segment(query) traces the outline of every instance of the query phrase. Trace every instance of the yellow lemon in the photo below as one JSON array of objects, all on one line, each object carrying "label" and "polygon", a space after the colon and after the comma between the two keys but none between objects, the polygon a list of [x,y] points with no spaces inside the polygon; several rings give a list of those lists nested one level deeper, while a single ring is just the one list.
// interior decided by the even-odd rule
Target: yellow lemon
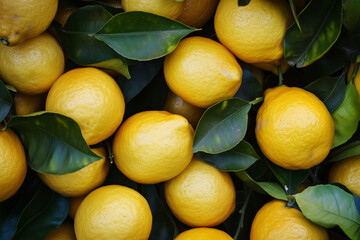
[{"label": "yellow lemon", "polygon": [[0,186],[0,202],[1,202],[9,198],[15,194],[22,184],[25,178],[27,170],[27,166],[25,152],[22,144],[20,140],[14,132],[10,129],[5,130],[1,130],[5,126],[0,125]]},{"label": "yellow lemon", "polygon": [[276,200],[272,200],[263,206],[257,213],[252,223],[250,235],[250,240],[328,240],[329,238],[327,231],[309,220],[298,210],[294,208],[286,208],[286,201]]},{"label": "yellow lemon", "polygon": [[283,39],[288,26],[292,22],[292,17],[289,5],[286,0],[251,0],[249,4],[245,6],[238,6],[238,0],[220,0],[216,11],[214,23],[216,34],[220,42],[230,50],[235,55],[244,62],[253,63],[277,63],[282,57],[284,52],[283,45]]},{"label": "yellow lemon", "polygon": [[334,137],[334,124],[331,116],[325,105],[313,94],[300,88],[283,86],[265,90],[265,100],[264,101],[257,113],[255,135],[261,150],[268,159],[280,166],[289,169],[308,169],[322,162],[328,154],[331,148]]},{"label": "yellow lemon", "polygon": [[197,107],[206,108],[224,99],[233,97],[241,85],[242,69],[237,62],[235,57],[223,46],[219,43],[210,39],[202,37],[190,37],[182,40],[174,51],[170,54],[166,56],[164,64],[164,72],[166,81],[171,91],[180,97],[185,101]]},{"label": "yellow lemon", "polygon": [[119,170],[129,178],[136,182],[148,184],[158,183],[173,178],[185,169],[192,159],[193,129],[187,120],[182,116],[164,111],[144,111],[136,114],[127,119],[120,127],[116,133],[113,142],[114,161]]},{"label": "yellow lemon", "polygon": [[31,95],[25,94],[18,92],[17,92],[14,97],[14,101],[16,113],[16,115],[25,115],[40,111],[43,111],[45,108],[45,102],[46,96],[45,94]]},{"label": "yellow lemon", "polygon": [[54,83],[47,96],[45,109],[63,114],[75,120],[79,125],[85,140],[90,145],[96,144],[111,136],[116,130],[122,121],[125,109],[125,104],[122,92],[114,79],[104,72],[98,69],[89,67],[74,69],[64,74]]},{"label": "yellow lemon", "polygon": [[42,1],[34,0],[1,0],[0,3],[0,40],[4,43],[2,44],[13,46],[18,44],[27,39],[36,37],[47,29],[52,21],[57,11],[58,4],[58,0],[46,0]]},{"label": "yellow lemon", "polygon": [[95,190],[85,197],[76,214],[74,222],[76,236],[78,240],[89,240],[93,239],[100,240],[148,240],[152,226],[152,214],[149,205],[145,198],[136,191],[127,187],[116,185],[108,185]]},{"label": "yellow lemon", "polygon": [[74,233],[74,228],[73,224],[67,221],[65,221],[56,229],[55,229],[48,234],[45,239],[46,240],[76,240],[75,231]]},{"label": "yellow lemon", "polygon": [[7,47],[0,44],[0,77],[7,83],[14,86],[19,91],[28,94],[40,94],[48,91],[57,78],[63,73],[65,61],[63,52],[57,40],[50,34],[46,32],[33,38],[29,39],[14,47]]},{"label": "yellow lemon", "polygon": [[225,232],[224,231],[213,228],[194,228],[183,232],[174,239],[175,240],[231,240],[234,239]]},{"label": "yellow lemon", "polygon": [[184,223],[192,227],[210,227],[218,225],[227,219],[234,210],[235,208],[235,189],[231,178],[228,173],[220,171],[214,167],[202,161],[195,156],[189,165],[184,171],[174,178],[165,183],[165,198],[168,205],[175,216]]},{"label": "yellow lemon", "polygon": [[94,162],[75,172],[67,174],[61,175],[54,175],[39,173],[38,174],[42,181],[53,190],[65,196],[70,197],[75,197],[82,196],[88,193],[94,189],[98,187],[104,182],[106,177],[109,170],[109,162],[106,157],[106,151],[104,147],[92,149],[95,153],[105,158]]},{"label": "yellow lemon", "polygon": [[126,12],[131,11],[139,11],[148,12],[163,16],[169,18],[175,19],[181,14],[183,7],[183,1],[165,0],[121,0],[121,4],[123,8]]},{"label": "yellow lemon", "polygon": [[357,155],[334,163],[330,170],[329,175],[329,182],[336,182],[340,183],[344,185],[352,192],[359,197],[360,197],[360,155]]},{"label": "yellow lemon", "polygon": [[70,218],[74,219],[77,211],[81,203],[86,196],[87,195],[83,195],[83,196],[76,197],[72,197],[70,200],[70,206],[69,210],[68,215]]},{"label": "yellow lemon", "polygon": [[180,15],[177,19],[179,21],[191,27],[199,28],[200,27],[204,25],[213,15],[216,9],[219,0],[185,0],[183,9]]}]

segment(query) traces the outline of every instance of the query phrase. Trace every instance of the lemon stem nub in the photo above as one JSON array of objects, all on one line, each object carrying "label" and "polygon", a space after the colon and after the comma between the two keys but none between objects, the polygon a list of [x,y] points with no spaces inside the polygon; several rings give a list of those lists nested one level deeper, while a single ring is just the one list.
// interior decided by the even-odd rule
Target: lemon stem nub
[{"label": "lemon stem nub", "polygon": [[283,77],[281,69],[281,65],[278,65],[277,69],[278,67],[278,86],[282,86],[283,84]]},{"label": "lemon stem nub", "polygon": [[353,81],[358,71],[359,65],[359,63],[357,62],[354,67],[351,77],[350,82],[354,82]]},{"label": "lemon stem nub", "polygon": [[5,46],[9,46],[10,44],[7,39],[8,38],[2,37],[0,39],[3,45],[4,43]]}]

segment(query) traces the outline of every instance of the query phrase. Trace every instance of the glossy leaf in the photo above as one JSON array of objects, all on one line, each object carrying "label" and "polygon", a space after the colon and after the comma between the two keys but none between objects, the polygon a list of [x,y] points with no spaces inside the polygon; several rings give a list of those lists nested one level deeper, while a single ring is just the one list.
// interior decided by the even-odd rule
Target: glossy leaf
[{"label": "glossy leaf", "polygon": [[233,148],[227,151],[217,154],[209,154],[202,152],[198,152],[197,154],[201,159],[214,166],[219,170],[224,171],[235,172],[245,170],[249,167],[259,159],[259,157],[255,151],[249,143],[243,140],[237,145]]},{"label": "glossy leaf", "polygon": [[239,89],[234,96],[235,97],[243,99],[250,102],[251,101],[259,97],[263,97],[263,91],[258,79],[248,70],[243,68],[242,82],[240,87]]},{"label": "glossy leaf", "polygon": [[249,4],[250,2],[250,0],[238,0],[238,6],[245,6]]},{"label": "glossy leaf", "polygon": [[330,113],[331,112],[332,112],[339,106],[343,99],[345,92],[346,87],[345,78],[345,74],[340,75],[342,76],[336,77],[324,77],[317,80],[304,87],[304,89],[313,93],[322,101],[323,101]]},{"label": "glossy leaf", "polygon": [[70,118],[57,113],[49,112],[40,112],[29,115],[21,116],[16,116],[10,119],[7,126],[15,131],[20,137],[26,151],[27,157],[27,161],[30,167],[39,172],[50,174],[64,174],[74,172],[102,158],[93,153],[83,138],[78,124]]},{"label": "glossy leaf", "polygon": [[360,214],[360,197],[356,196],[358,195],[353,194],[352,195],[354,198],[356,207],[359,214]]},{"label": "glossy leaf", "polygon": [[344,231],[347,236],[354,240],[360,240],[360,216],[356,208],[353,196],[340,188],[332,185],[317,185],[315,186],[309,187],[302,192],[295,195],[296,201],[304,215],[309,219],[317,224],[326,228],[330,228],[338,226]]},{"label": "glossy leaf", "polygon": [[4,83],[0,79],[0,122],[2,122],[9,112],[11,108],[12,105],[14,104],[13,99],[9,91]]},{"label": "glossy leaf", "polygon": [[289,2],[292,14],[299,30],[301,31],[301,27],[299,22],[297,12],[300,9],[296,9],[295,1],[293,0],[289,0]]},{"label": "glossy leaf", "polygon": [[42,184],[28,205],[23,210],[19,219],[16,232],[12,238],[12,240],[28,240],[30,235],[32,240],[41,240],[45,238],[50,231],[58,227],[65,219],[68,215],[70,204],[70,199],[63,196],[51,190],[43,184]]},{"label": "glossy leaf", "polygon": [[300,31],[294,23],[287,31],[284,40],[284,52],[285,60],[291,65],[296,65],[296,67],[303,67],[308,65],[320,58],[329,50],[339,37],[341,31],[342,21],[342,0],[318,0],[316,1],[311,1],[309,5],[299,14],[299,20],[302,30]]},{"label": "glossy leaf", "polygon": [[162,57],[168,54],[174,50],[181,39],[190,33],[197,30],[187,26],[177,21],[150,13],[133,11],[135,12],[126,12],[117,14],[112,18],[95,34],[96,38],[103,41],[118,53],[126,58],[145,61]]},{"label": "glossy leaf", "polygon": [[78,9],[70,15],[63,28],[57,26],[56,28],[62,48],[67,56],[76,64],[87,66],[93,66],[111,69],[116,71],[128,78],[130,78],[127,65],[123,58],[112,49],[104,43],[96,38],[94,34],[113,16],[102,7],[89,5]]},{"label": "glossy leaf", "polygon": [[194,135],[193,152],[196,152],[200,151],[213,154],[224,152],[236,146],[244,137],[247,129],[248,115],[251,105],[244,100],[237,98],[233,98],[224,100],[212,106],[205,111],[198,124]]},{"label": "glossy leaf", "polygon": [[360,32],[360,14],[359,16],[360,8],[360,1],[356,0],[343,0],[344,22],[344,27],[353,32]]},{"label": "glossy leaf", "polygon": [[127,79],[121,76],[116,80],[120,87],[124,95],[125,103],[127,103],[143,90],[151,81],[160,70],[163,65],[163,58],[157,59],[150,61],[139,62],[134,65],[129,67],[131,78]]},{"label": "glossy leaf", "polygon": [[155,185],[143,185],[142,190],[142,194],[148,202],[151,209],[152,214],[153,218],[153,223],[151,232],[149,240],[156,240],[160,239],[165,240],[173,240],[178,234],[178,230],[173,218],[171,214],[168,213],[156,190]]},{"label": "glossy leaf", "polygon": [[355,87],[353,83],[351,82],[347,85],[345,94],[343,99],[341,103],[338,108],[334,110],[331,114],[334,122],[335,128],[335,135],[333,143],[333,148],[338,146],[346,142],[355,132],[358,126],[358,123],[360,119],[360,99]]},{"label": "glossy leaf", "polygon": [[326,163],[334,162],[342,160],[356,155],[360,155],[360,141],[355,141],[341,146],[330,153],[326,159]]},{"label": "glossy leaf", "polygon": [[240,171],[235,173],[237,177],[238,177],[248,186],[254,190],[260,193],[264,194],[268,194],[273,197],[277,199],[279,199],[287,201],[287,197],[285,192],[283,188],[277,183],[273,182],[258,182],[253,179],[246,171]]}]

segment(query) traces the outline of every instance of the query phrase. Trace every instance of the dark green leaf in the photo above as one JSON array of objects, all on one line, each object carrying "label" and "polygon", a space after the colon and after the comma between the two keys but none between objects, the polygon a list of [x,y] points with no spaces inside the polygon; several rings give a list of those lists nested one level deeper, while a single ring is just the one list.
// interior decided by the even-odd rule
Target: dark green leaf
[{"label": "dark green leaf", "polygon": [[112,14],[114,15],[120,13],[125,11],[122,8],[114,7],[109,4],[105,2],[96,1],[92,1],[91,4],[92,5],[97,5],[102,7]]},{"label": "dark green leaf", "polygon": [[100,31],[95,34],[95,37],[103,41],[121,55],[127,58],[137,60],[149,60],[162,57],[168,54],[174,50],[181,39],[190,33],[196,31],[196,29],[188,27],[180,22],[150,13],[142,12],[124,12],[116,15],[107,22]]},{"label": "dark green leaf", "polygon": [[315,94],[321,101],[323,101],[329,111],[329,112],[333,112],[340,104],[343,99],[345,92],[346,86],[345,79],[345,75],[344,72],[341,76],[337,77],[324,77],[317,80],[304,87],[304,89]]},{"label": "dark green leaf", "polygon": [[330,228],[338,226],[345,232],[347,236],[354,240],[360,240],[360,216],[356,208],[353,196],[340,188],[332,185],[317,185],[315,186],[309,187],[302,192],[294,196],[303,214],[309,219],[317,224],[326,228]]},{"label": "dark green leaf", "polygon": [[19,219],[16,232],[12,238],[12,240],[28,240],[30,235],[32,240],[43,240],[47,235],[50,231],[60,226],[65,219],[68,215],[70,204],[70,199],[66,198],[59,194],[51,190],[43,184],[42,184],[31,201],[23,210]]},{"label": "dark green leaf", "polygon": [[292,195],[296,193],[301,183],[303,183],[308,176],[309,174],[309,170],[291,170],[283,168],[269,161],[268,162],[269,166],[272,171],[276,177],[279,181],[284,187],[287,195]]},{"label": "dark green leaf", "polygon": [[360,213],[360,197],[356,196],[358,195],[352,194],[354,198],[356,207],[358,211],[359,215]]},{"label": "dark green leaf", "polygon": [[326,163],[339,161],[356,155],[360,155],[360,141],[356,141],[351,143],[345,144],[343,145],[338,148],[330,153],[326,159]]},{"label": "dark green leaf", "polygon": [[193,152],[201,151],[212,154],[220,153],[229,150],[238,144],[244,137],[247,129],[248,115],[251,105],[244,100],[237,98],[230,98],[222,101],[212,106],[205,111],[198,124],[194,135]]},{"label": "dark green leaf", "polygon": [[0,122],[2,122],[9,112],[11,108],[12,105],[14,104],[13,99],[9,91],[1,79],[0,82]]},{"label": "dark green leaf", "polygon": [[142,195],[145,197],[148,202],[151,209],[152,214],[153,218],[153,223],[151,232],[149,240],[173,240],[178,234],[178,230],[174,220],[172,216],[168,212],[160,198],[158,194],[154,185],[143,185],[142,191]]},{"label": "dark green leaf", "polygon": [[202,159],[222,171],[228,171],[235,172],[244,170],[249,167],[259,159],[259,157],[255,151],[250,144],[243,140],[237,145],[233,148],[227,151],[217,154],[209,154],[202,152],[198,152],[197,155]]},{"label": "dark green leaf", "polygon": [[264,194],[268,194],[273,197],[277,199],[279,199],[287,201],[287,197],[285,192],[283,188],[277,183],[273,182],[258,182],[253,179],[246,171],[240,171],[235,173],[237,177],[238,177],[248,186],[254,190],[260,193]]},{"label": "dark green leaf", "polygon": [[303,67],[308,65],[320,58],[327,52],[336,41],[340,35],[342,23],[342,0],[318,0],[316,1],[311,1],[309,5],[300,13],[299,20],[302,30],[301,32],[294,23],[287,31],[284,40],[284,55],[287,62],[291,65],[295,65],[298,67]]},{"label": "dark green leaf", "polygon": [[346,142],[355,132],[357,128],[360,117],[360,100],[359,95],[353,83],[351,82],[347,85],[345,94],[343,99],[340,105],[331,114],[334,122],[335,130],[335,135],[333,143],[333,148],[338,146]]},{"label": "dark green leaf", "polygon": [[299,30],[301,31],[301,27],[299,22],[297,12],[300,9],[296,9],[296,7],[294,1],[295,0],[289,0],[290,5],[292,14],[294,18],[296,23]]},{"label": "dark green leaf", "polygon": [[342,33],[339,39],[336,44],[338,48],[340,48],[351,62],[359,62],[360,60],[360,44],[359,46],[360,38],[360,32],[356,32],[358,33],[347,31],[348,30],[343,28]]},{"label": "dark green leaf", "polygon": [[360,13],[359,15],[360,9],[360,1],[356,0],[343,0],[343,8],[344,20],[343,18],[344,23],[344,27],[353,32],[360,32]]},{"label": "dark green leaf", "polygon": [[16,116],[10,119],[7,126],[15,131],[20,137],[25,149],[29,166],[39,172],[49,174],[64,174],[74,172],[102,158],[93,153],[83,138],[78,124],[70,118],[57,113],[49,112],[40,112],[29,115],[21,116]]},{"label": "dark green leaf", "polygon": [[117,83],[118,83],[121,89],[124,96],[125,103],[127,103],[146,87],[160,70],[163,65],[163,58],[157,59],[151,61],[139,62],[129,68],[131,78],[127,79],[121,76],[117,79]]},{"label": "dark green leaf", "polygon": [[251,101],[259,97],[263,97],[263,91],[259,81],[249,70],[243,68],[242,82],[240,87],[234,97],[237,97],[243,99],[247,101]]},{"label": "dark green leaf", "polygon": [[65,53],[71,60],[77,64],[87,66],[93,66],[111,69],[116,71],[128,78],[130,78],[127,65],[124,59],[112,49],[100,40],[96,39],[94,35],[112,16],[111,14],[102,7],[89,5],[78,9],[70,15],[63,29],[59,27],[56,28],[61,45]]},{"label": "dark green leaf", "polygon": [[238,0],[238,6],[245,6],[249,4],[250,2],[250,0]]}]

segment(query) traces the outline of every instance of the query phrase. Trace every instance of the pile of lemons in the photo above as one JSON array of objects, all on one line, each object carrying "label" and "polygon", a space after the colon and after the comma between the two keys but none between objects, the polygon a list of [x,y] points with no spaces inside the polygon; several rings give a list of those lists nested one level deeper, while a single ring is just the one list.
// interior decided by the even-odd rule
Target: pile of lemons
[{"label": "pile of lemons", "polygon": [[[194,129],[205,109],[224,99],[233,97],[241,85],[243,70],[236,58],[261,69],[275,72],[279,64],[285,72],[283,41],[285,32],[293,20],[288,2],[284,0],[253,0],[246,7],[237,7],[238,0],[189,0],[181,1],[159,0],[122,0],[104,1],[121,7],[126,11],[141,11],[150,12],[180,21],[189,26],[200,28],[213,16],[217,40],[193,35],[183,39],[174,51],[165,57],[164,74],[170,92],[163,111],[146,111],[137,113],[123,121],[125,106],[123,94],[113,77],[98,68],[86,67],[65,70],[65,56],[56,38],[46,31],[54,18],[63,23],[68,15],[58,11],[58,0],[0,0],[0,78],[18,91],[14,97],[16,114],[23,115],[43,110],[55,112],[68,116],[77,121],[87,145],[94,145],[111,138],[115,167],[135,183],[148,184],[164,183],[165,201],[175,217],[190,228],[177,236],[175,240],[232,239],[226,232],[215,228],[234,212],[236,204],[235,186],[229,173],[221,171],[198,158],[192,151]],[[106,239],[142,240],[149,238],[154,220],[148,202],[139,192],[124,186],[116,185],[102,186],[109,171],[110,162],[106,149],[101,147],[91,149],[103,158],[73,173],[62,175],[38,174],[41,180],[54,191],[71,198],[70,219],[48,235],[46,239]],[[308,169],[322,162],[330,151],[334,136],[334,123],[325,105],[313,94],[300,88],[281,86],[266,90],[264,101],[257,113],[255,133],[261,151],[271,162],[288,169]],[[294,239],[320,240],[329,239],[327,231],[309,221],[296,209],[286,208],[283,201],[273,200],[262,207],[254,219],[251,229],[251,240]],[[0,132],[0,202],[9,199],[22,186],[27,170],[25,152],[20,140],[11,129]],[[330,181],[341,182],[360,197],[360,157],[354,157],[338,163],[330,172]]]}]

